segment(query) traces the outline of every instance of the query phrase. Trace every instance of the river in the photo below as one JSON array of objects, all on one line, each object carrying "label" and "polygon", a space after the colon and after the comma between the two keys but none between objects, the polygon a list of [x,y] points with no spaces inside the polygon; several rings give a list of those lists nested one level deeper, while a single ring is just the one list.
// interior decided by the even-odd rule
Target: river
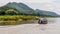
[{"label": "river", "polygon": [[11,26],[0,26],[0,34],[60,34],[60,18],[47,18],[48,22],[48,24],[38,24],[37,21],[33,21],[36,23],[26,24],[19,25]]}]

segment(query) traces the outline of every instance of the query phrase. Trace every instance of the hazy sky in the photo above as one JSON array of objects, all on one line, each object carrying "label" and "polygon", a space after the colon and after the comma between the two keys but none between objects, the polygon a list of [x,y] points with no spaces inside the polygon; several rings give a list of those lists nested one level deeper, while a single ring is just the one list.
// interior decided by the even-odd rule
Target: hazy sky
[{"label": "hazy sky", "polygon": [[60,14],[60,0],[0,0],[0,6],[2,6],[9,2],[20,2],[24,3],[30,7],[34,9],[36,9],[47,10],[55,12],[59,14]]}]

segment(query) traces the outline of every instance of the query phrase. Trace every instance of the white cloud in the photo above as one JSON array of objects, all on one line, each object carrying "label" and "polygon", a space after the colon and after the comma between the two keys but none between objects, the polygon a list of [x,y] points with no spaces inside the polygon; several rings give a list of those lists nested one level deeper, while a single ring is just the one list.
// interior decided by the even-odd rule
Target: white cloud
[{"label": "white cloud", "polygon": [[43,10],[47,10],[55,12],[59,14],[60,14],[60,1],[56,0],[51,1],[53,0],[48,1],[50,2],[45,1],[47,2],[44,1],[39,3],[40,2],[36,2],[28,3],[29,6],[34,6],[32,8],[36,9],[37,8]]},{"label": "white cloud", "polygon": [[47,3],[54,1],[52,0],[24,0],[22,1],[31,2],[38,2],[43,3],[46,2],[44,3],[49,2]]},{"label": "white cloud", "polygon": [[43,3],[46,2],[44,3],[49,2],[47,3],[54,1],[52,0],[0,0],[0,2],[38,2]]},{"label": "white cloud", "polygon": [[28,3],[26,2],[31,3],[52,3],[54,1],[52,0],[0,0],[0,5],[3,5],[9,2],[19,2]]}]

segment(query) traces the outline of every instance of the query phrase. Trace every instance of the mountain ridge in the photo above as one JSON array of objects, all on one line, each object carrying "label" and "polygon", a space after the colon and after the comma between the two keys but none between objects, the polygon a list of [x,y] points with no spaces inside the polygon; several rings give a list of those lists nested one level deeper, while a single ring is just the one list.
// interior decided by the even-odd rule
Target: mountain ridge
[{"label": "mountain ridge", "polygon": [[45,15],[46,17],[46,15],[51,16],[60,16],[54,12],[48,11],[37,9],[35,10],[26,5],[27,4],[22,3],[10,2],[5,5],[6,6],[11,7],[16,9],[17,10],[21,13],[27,14],[30,15],[28,14],[33,15],[40,16],[44,15],[43,16]]}]

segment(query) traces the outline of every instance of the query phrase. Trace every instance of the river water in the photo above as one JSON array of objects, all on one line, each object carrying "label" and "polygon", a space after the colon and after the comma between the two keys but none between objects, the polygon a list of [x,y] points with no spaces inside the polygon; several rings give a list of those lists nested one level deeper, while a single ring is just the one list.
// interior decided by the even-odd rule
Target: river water
[{"label": "river water", "polygon": [[39,21],[34,21],[34,23],[29,24],[25,24],[12,26],[8,26],[0,27],[0,34],[60,34],[60,18],[47,18],[48,22],[48,24],[40,24],[36,23]]},{"label": "river water", "polygon": [[[60,21],[60,18],[46,18],[48,22],[48,24],[51,24],[56,23]],[[27,21],[26,20],[27,24],[38,24],[38,20],[29,20],[31,21]]]}]

